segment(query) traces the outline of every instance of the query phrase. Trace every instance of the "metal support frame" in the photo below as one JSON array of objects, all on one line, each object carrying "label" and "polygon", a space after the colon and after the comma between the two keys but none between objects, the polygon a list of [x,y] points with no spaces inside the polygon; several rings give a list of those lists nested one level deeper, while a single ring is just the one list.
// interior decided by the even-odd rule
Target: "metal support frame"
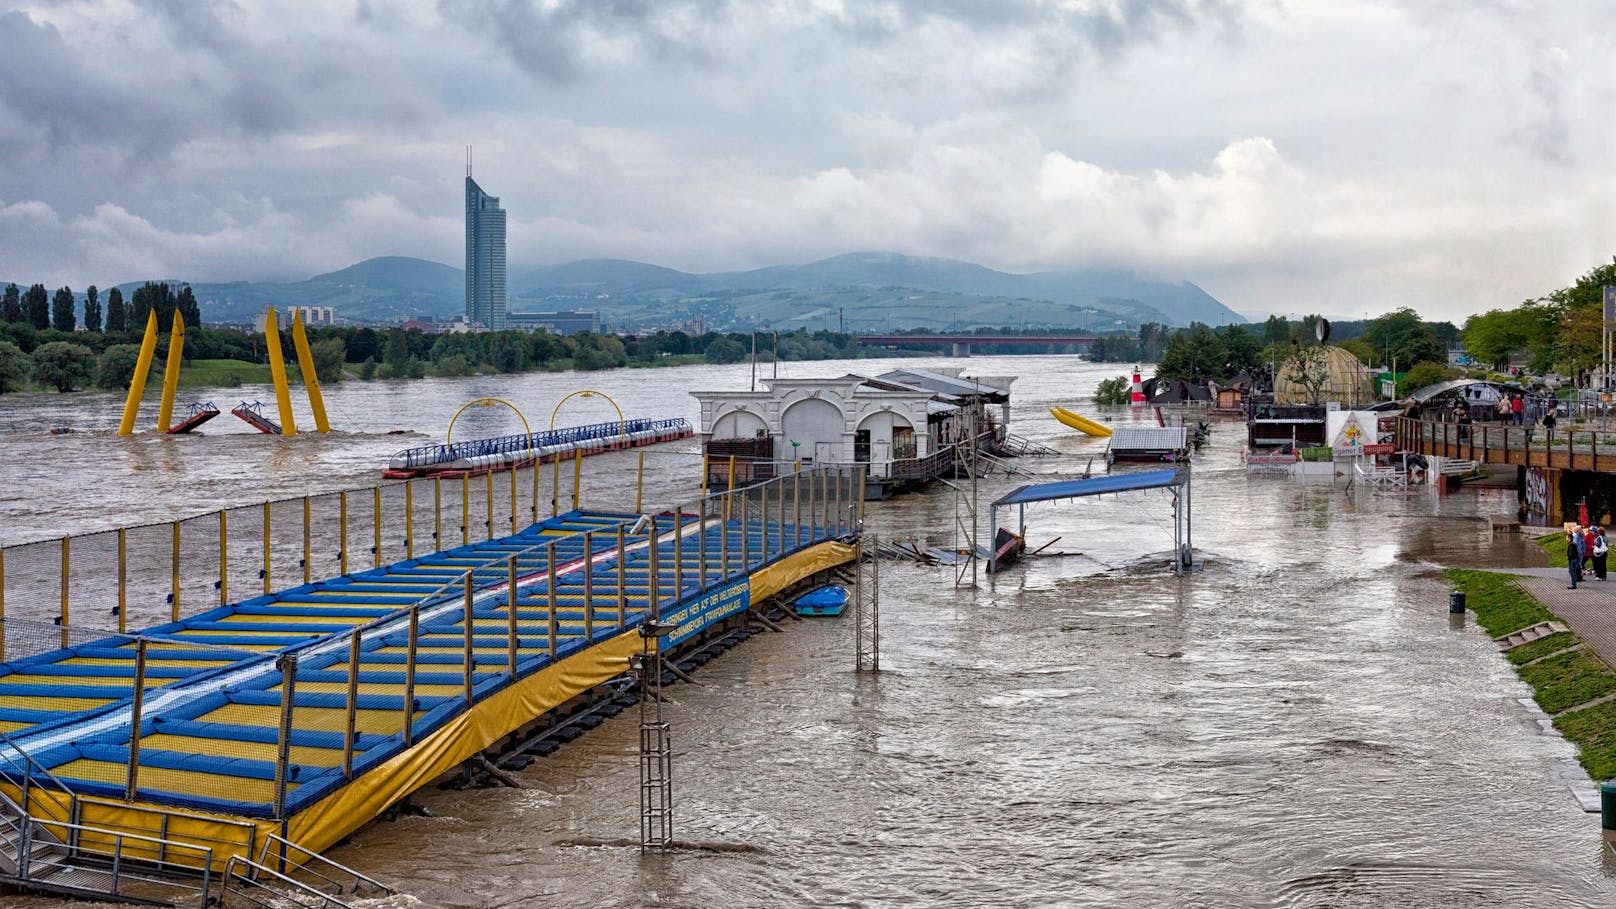
[{"label": "metal support frame", "polygon": [[669,723],[662,716],[663,701],[661,688],[662,664],[652,628],[641,632],[645,635],[643,648],[636,661],[640,677],[640,744],[639,757],[640,779],[640,842],[642,850],[666,850],[673,845],[672,747]]},{"label": "metal support frame", "polygon": [[854,589],[856,640],[855,670],[859,672],[879,672],[879,644],[880,564],[877,555],[879,548],[878,538],[872,534],[860,534],[856,546],[855,578]]}]

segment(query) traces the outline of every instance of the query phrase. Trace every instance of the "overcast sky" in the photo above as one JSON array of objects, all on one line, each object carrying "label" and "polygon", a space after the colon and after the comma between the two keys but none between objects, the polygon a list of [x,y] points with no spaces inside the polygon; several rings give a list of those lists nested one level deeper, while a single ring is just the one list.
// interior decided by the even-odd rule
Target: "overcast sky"
[{"label": "overcast sky", "polygon": [[1238,311],[1363,316],[1403,305],[1452,320],[1554,290],[1616,254],[1615,3],[1562,0],[512,0],[264,0],[48,0],[0,13],[0,279],[74,286],[164,277],[192,280],[299,279],[377,255],[413,255],[461,266],[464,146],[474,145],[476,179],[507,208],[512,265],[619,256],[697,272],[759,267],[872,248],[963,259],[1010,271],[1110,265],[1200,285]]}]

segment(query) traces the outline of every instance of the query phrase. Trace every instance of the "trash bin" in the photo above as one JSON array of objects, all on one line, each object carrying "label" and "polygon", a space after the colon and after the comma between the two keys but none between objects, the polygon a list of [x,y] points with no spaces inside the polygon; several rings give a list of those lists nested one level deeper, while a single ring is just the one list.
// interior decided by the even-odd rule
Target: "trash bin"
[{"label": "trash bin", "polygon": [[1463,614],[1466,610],[1466,594],[1462,591],[1455,590],[1450,592],[1449,601],[1449,610],[1450,614]]}]

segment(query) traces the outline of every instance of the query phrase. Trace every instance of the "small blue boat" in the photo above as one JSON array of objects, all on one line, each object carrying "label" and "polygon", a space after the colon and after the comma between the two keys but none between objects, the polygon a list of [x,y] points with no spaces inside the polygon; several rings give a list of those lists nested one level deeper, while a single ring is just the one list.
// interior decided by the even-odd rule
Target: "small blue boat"
[{"label": "small blue boat", "polygon": [[824,586],[805,594],[795,602],[794,607],[797,614],[803,616],[838,616],[843,612],[847,599],[847,590],[839,586]]}]

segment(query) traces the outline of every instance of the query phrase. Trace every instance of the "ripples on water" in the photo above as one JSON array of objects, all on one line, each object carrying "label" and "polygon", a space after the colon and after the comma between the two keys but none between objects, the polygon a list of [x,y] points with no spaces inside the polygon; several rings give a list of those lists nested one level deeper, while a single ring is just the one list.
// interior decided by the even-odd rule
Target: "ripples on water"
[{"label": "ripples on water", "polygon": [[[1179,579],[1163,568],[1172,533],[1165,493],[1140,493],[1029,508],[1032,546],[1060,536],[1051,553],[970,590],[956,590],[949,570],[884,563],[881,675],[854,676],[850,620],[793,623],[784,634],[759,636],[702,668],[698,685],[671,688],[678,838],[694,846],[663,856],[639,855],[635,716],[620,716],[519,774],[529,789],[422,793],[432,815],[370,825],[334,855],[409,891],[381,906],[800,907],[1017,906],[1443,907],[1609,905],[1614,890],[1595,816],[1579,810],[1563,779],[1572,751],[1515,701],[1529,693],[1478,629],[1450,627],[1438,564],[1514,564],[1540,557],[1519,539],[1492,541],[1483,515],[1513,508],[1499,493],[1365,492],[1247,477],[1238,462],[1244,427],[1220,422],[1210,452],[1196,461],[1194,534],[1205,568]],[[0,457],[13,473],[0,501],[18,539],[45,536],[67,523],[87,529],[369,481],[387,452],[427,440],[469,396],[503,393],[539,415],[585,384],[616,396],[633,415],[696,414],[690,388],[745,386],[744,366],[397,385],[345,384],[330,392],[358,434],[325,440],[218,435],[198,440],[40,434],[78,410],[40,415],[0,398]],[[1116,370],[1053,357],[976,359],[985,373],[1018,373],[1014,431],[1066,451],[1061,461],[1022,461],[1031,471],[1076,470],[1105,447],[1061,429],[1042,408],[1079,399]],[[941,487],[869,509],[870,527],[887,536],[949,546],[955,494]],[[692,482],[688,456],[650,458],[658,483]],[[791,364],[793,374],[831,375],[880,363]],[[984,480],[983,502],[1030,478]],[[382,436],[396,424],[421,431],[413,437]]]}]

